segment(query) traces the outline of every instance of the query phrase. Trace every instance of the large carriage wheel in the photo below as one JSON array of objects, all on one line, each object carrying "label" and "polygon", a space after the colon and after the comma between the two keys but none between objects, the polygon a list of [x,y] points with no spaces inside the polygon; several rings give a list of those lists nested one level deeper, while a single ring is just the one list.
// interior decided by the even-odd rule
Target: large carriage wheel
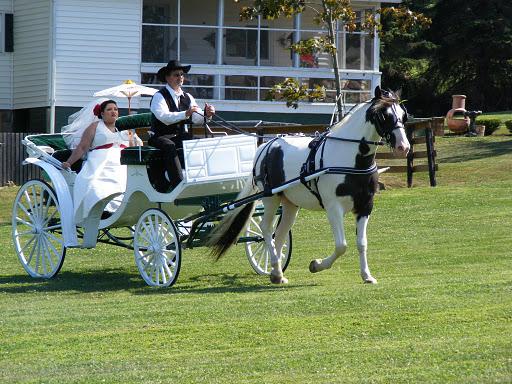
[{"label": "large carriage wheel", "polygon": [[[261,275],[269,275],[272,268],[270,262],[270,253],[269,253],[262,235],[260,224],[262,217],[262,213],[257,213],[252,216],[246,231],[247,240],[245,244],[246,252],[247,257],[251,266],[255,272]],[[292,250],[292,234],[290,229],[285,239],[281,253],[281,263],[283,272],[285,271],[290,261]],[[276,215],[273,220],[273,225],[274,233],[280,221],[281,216]]]},{"label": "large carriage wheel", "polygon": [[53,188],[43,181],[39,180],[30,180],[21,186],[14,201],[12,216],[12,234],[15,250],[22,265],[30,276],[41,278],[51,278],[57,274],[61,268],[65,257],[66,249],[63,238],[60,208]]},{"label": "large carriage wheel", "polygon": [[151,286],[166,287],[173,285],[177,279],[179,274],[181,263],[181,246],[178,232],[175,225],[164,211],[157,209],[149,209],[141,215],[136,225],[134,236],[134,245],[135,261],[141,275],[147,284]]}]

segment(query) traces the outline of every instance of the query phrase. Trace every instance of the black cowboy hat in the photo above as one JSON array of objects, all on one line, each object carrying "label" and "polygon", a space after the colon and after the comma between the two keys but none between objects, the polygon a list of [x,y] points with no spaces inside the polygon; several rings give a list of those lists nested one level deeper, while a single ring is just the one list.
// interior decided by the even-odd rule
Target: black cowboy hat
[{"label": "black cowboy hat", "polygon": [[167,65],[163,67],[158,70],[157,75],[158,80],[162,82],[166,82],[165,76],[169,73],[175,70],[183,70],[183,72],[188,73],[191,67],[191,65],[181,65],[180,61],[176,60],[170,60]]}]

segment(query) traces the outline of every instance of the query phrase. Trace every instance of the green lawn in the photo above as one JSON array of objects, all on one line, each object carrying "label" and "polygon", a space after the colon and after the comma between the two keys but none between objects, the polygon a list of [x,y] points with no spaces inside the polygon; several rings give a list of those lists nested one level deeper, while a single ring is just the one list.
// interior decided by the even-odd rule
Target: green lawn
[{"label": "green lawn", "polygon": [[368,229],[370,269],[380,284],[371,286],[360,283],[352,217],[347,217],[348,253],[330,270],[311,275],[307,269],[311,259],[328,255],[332,249],[332,239],[325,215],[302,210],[295,226],[292,260],[286,274],[291,284],[273,287],[266,278],[253,274],[241,247],[236,247],[217,263],[212,262],[204,248],[185,250],[181,273],[175,287],[160,290],[147,287],[139,276],[130,250],[101,245],[91,250],[69,250],[61,272],[54,280],[40,281],[29,278],[16,259],[10,233],[10,211],[15,188],[0,188],[0,221],[0,243],[3,248],[0,275],[0,383],[449,383],[512,383],[512,159],[512,136],[492,136],[479,138],[441,137],[436,142],[440,167],[437,177],[438,187],[430,188],[426,173],[415,175],[414,188],[405,189],[405,175],[382,175],[387,188],[378,195]]}]

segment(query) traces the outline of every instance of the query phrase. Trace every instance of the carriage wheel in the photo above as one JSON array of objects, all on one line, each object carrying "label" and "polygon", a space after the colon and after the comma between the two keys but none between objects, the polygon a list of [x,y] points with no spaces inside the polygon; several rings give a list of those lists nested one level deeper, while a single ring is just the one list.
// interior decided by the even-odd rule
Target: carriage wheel
[{"label": "carriage wheel", "polygon": [[175,225],[165,212],[158,209],[149,209],[142,214],[135,227],[134,240],[134,245],[135,261],[141,275],[147,284],[151,286],[164,287],[172,286],[178,278],[181,264],[181,246],[178,232]]},{"label": "carriage wheel", "polygon": [[38,278],[52,278],[58,273],[62,266],[65,257],[66,249],[63,238],[60,208],[54,190],[46,182],[39,180],[30,180],[21,186],[14,201],[12,216],[12,234],[15,250],[22,265],[30,276]]},{"label": "carriage wheel", "polygon": [[[259,214],[259,215],[252,216],[250,222],[246,231],[246,235],[250,240],[245,243],[246,253],[248,259],[251,266],[255,272],[261,275],[269,275],[272,268],[270,262],[270,253],[269,253],[262,235],[260,224],[263,215]],[[292,250],[292,234],[290,229],[285,239],[281,253],[281,263],[283,272],[285,271],[290,261]],[[273,225],[274,233],[280,221],[281,215],[273,217]]]}]

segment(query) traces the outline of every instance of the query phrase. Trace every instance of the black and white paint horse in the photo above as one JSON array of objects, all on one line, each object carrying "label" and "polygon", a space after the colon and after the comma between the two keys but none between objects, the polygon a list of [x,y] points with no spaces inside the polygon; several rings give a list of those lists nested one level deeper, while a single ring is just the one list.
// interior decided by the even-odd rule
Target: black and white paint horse
[{"label": "black and white paint horse", "polygon": [[[238,198],[243,198],[259,191],[268,191],[300,175],[303,181],[306,175],[322,170],[328,171],[309,182],[299,183],[276,194],[263,198],[264,213],[260,226],[271,257],[271,271],[270,278],[272,283],[288,283],[283,274],[281,263],[281,250],[287,234],[295,221],[299,208],[314,210],[325,209],[333,233],[335,244],[334,252],[328,257],[311,261],[309,268],[311,272],[317,272],[330,268],[336,260],[345,253],[347,246],[343,222],[345,213],[352,211],[356,217],[357,235],[357,247],[359,252],[361,277],[366,284],[378,282],[370,272],[367,262],[367,225],[373,206],[374,195],[378,187],[378,173],[375,161],[376,150],[382,137],[392,147],[395,154],[405,157],[410,147],[404,128],[408,113],[400,105],[397,95],[376,87],[374,99],[358,105],[339,123],[329,132],[314,139],[303,136],[286,136],[277,138],[260,147],[256,154],[253,174]],[[255,206],[252,202],[227,214],[214,230],[210,243],[214,256],[220,257],[235,243],[251,217]],[[282,205],[282,218],[273,237],[272,221],[278,206]]]}]

